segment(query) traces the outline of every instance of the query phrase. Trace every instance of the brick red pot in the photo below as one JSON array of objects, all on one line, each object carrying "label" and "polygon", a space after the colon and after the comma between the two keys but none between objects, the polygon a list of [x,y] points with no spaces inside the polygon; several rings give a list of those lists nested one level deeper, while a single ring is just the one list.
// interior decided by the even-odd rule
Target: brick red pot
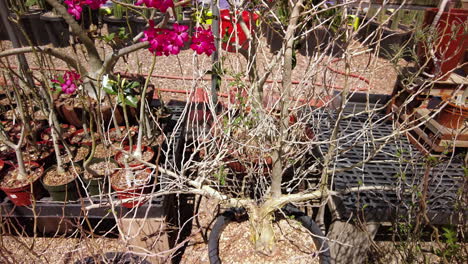
[{"label": "brick red pot", "polygon": [[447,101],[447,105],[442,109],[437,118],[437,120],[440,124],[449,128],[456,129],[463,127],[464,123],[468,118],[468,107],[454,104],[447,97],[443,97],[444,104]]},{"label": "brick red pot", "polygon": [[[59,125],[61,126],[63,132],[62,136],[66,141],[74,135],[74,132],[72,133],[68,133],[69,131],[76,131],[76,127],[75,127],[72,125],[64,124]],[[52,142],[51,128],[50,127],[46,129],[41,133],[41,140],[44,141],[48,141]]]},{"label": "brick red pot", "polygon": [[[448,73],[455,69],[463,56],[465,51],[468,47],[468,35],[464,29],[464,23],[466,23],[468,16],[468,9],[457,9],[453,8],[448,12],[444,12],[441,16],[436,26],[438,38],[435,41],[435,55],[438,61],[434,62],[431,58],[427,58],[428,51],[425,43],[419,43],[418,48],[418,54],[423,63],[428,59],[430,59],[429,65],[429,70],[438,77],[442,77],[442,81],[448,79],[449,75]],[[437,7],[426,10],[423,26],[426,29],[430,27],[438,11]]]},{"label": "brick red pot", "polygon": [[[40,177],[43,173],[43,167],[37,163],[33,162],[25,162],[25,164],[30,164],[36,166],[34,167],[41,172],[37,175],[41,175],[36,178],[32,184],[27,184],[22,186],[11,188],[4,187],[0,186],[0,189],[5,192],[11,201],[17,206],[27,206],[32,204],[32,198],[39,199],[40,191],[40,186],[39,181]],[[31,185],[33,187],[31,190]]]}]

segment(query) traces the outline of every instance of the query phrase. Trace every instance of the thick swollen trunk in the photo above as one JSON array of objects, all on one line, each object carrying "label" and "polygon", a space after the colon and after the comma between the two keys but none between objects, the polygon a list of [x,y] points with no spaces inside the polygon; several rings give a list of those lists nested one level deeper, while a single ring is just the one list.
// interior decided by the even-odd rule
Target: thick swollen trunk
[{"label": "thick swollen trunk", "polygon": [[267,255],[271,253],[275,244],[275,237],[273,227],[273,212],[270,211],[269,208],[252,206],[249,211],[249,219],[251,239],[253,242],[256,250],[263,253],[267,254]]}]

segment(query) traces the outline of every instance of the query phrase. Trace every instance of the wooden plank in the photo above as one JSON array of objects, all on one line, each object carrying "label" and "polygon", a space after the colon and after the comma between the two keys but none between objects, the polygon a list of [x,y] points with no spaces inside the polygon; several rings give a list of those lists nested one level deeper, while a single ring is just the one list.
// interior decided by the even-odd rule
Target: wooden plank
[{"label": "wooden plank", "polygon": [[419,108],[415,110],[416,118],[422,118],[426,121],[425,126],[432,131],[435,135],[440,135],[439,137],[444,140],[453,140],[455,137],[457,142],[462,145],[466,145],[461,142],[468,141],[468,132],[466,128],[462,134],[463,128],[456,129],[452,129],[444,126],[440,124],[434,119],[430,118],[431,113],[429,109]]},{"label": "wooden plank", "polygon": [[412,144],[416,146],[417,149],[421,152],[426,155],[429,155],[430,153],[430,151],[425,148],[410,132],[407,132],[406,135],[408,139]]},{"label": "wooden plank", "polygon": [[468,78],[460,75],[456,73],[452,72],[448,78],[447,80],[441,80],[436,82],[436,83],[443,84],[453,84],[455,85],[468,84]]},{"label": "wooden plank", "polygon": [[429,137],[423,130],[419,128],[412,129],[419,137],[421,139],[428,145],[429,145],[431,149],[437,152],[442,152],[446,150],[448,148],[445,146],[441,146],[439,140]]}]

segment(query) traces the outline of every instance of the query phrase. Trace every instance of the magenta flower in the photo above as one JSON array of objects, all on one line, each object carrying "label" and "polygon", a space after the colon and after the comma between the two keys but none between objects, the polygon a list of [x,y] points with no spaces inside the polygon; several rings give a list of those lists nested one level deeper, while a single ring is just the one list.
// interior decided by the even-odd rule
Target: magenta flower
[{"label": "magenta flower", "polygon": [[149,51],[157,56],[161,56],[163,55],[167,56],[171,55],[176,55],[180,53],[180,49],[184,46],[184,42],[188,41],[189,39],[188,33],[186,32],[188,28],[187,26],[181,26],[175,23],[173,30],[164,29],[160,29],[154,28],[154,22],[150,20],[150,27],[144,31],[144,36],[140,41],[148,41],[150,46]]},{"label": "magenta flower", "polygon": [[91,9],[96,10],[94,9],[99,9],[101,6],[107,2],[107,0],[85,0],[87,1],[86,5],[87,3]]},{"label": "magenta flower", "polygon": [[189,40],[189,36],[187,32],[188,28],[188,26],[176,24],[173,24],[173,32],[171,37],[176,44],[181,47],[185,44],[183,43],[186,42]]},{"label": "magenta flower", "polygon": [[64,3],[67,4],[68,7],[67,12],[71,15],[75,17],[75,19],[79,20],[81,18],[82,6],[81,6],[82,4],[80,0],[65,0]]},{"label": "magenta flower", "polygon": [[168,8],[170,8],[174,7],[174,5],[173,0],[137,0],[136,5],[140,5],[144,4],[148,7],[156,8],[160,10],[162,12],[166,12]]},{"label": "magenta flower", "polygon": [[62,91],[67,94],[73,94],[81,83],[82,83],[81,77],[77,72],[73,71],[66,71],[62,78],[50,80],[54,83],[56,83],[60,85]]},{"label": "magenta flower", "polygon": [[64,2],[68,7],[67,12],[78,20],[81,18],[82,8],[83,10],[83,5],[88,5],[92,9],[97,9],[107,1],[108,0],[65,0]]},{"label": "magenta flower", "polygon": [[200,55],[204,53],[209,56],[216,50],[216,48],[214,44],[214,37],[212,33],[211,28],[207,29],[206,30],[201,27],[197,27],[194,35],[192,38],[192,43],[190,47],[192,50],[196,51],[198,55]]}]

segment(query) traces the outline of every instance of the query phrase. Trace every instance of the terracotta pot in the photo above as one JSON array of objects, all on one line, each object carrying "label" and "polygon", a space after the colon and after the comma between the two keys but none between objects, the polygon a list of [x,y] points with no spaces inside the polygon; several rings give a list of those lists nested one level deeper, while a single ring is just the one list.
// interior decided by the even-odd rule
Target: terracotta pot
[{"label": "terracotta pot", "polygon": [[138,131],[138,128],[135,126],[128,127],[130,131],[127,134],[127,128],[124,126],[120,126],[119,128],[122,134],[122,138],[119,138],[116,136],[111,135],[116,131],[116,128],[115,127],[110,129],[109,132],[109,136],[110,134],[109,140],[112,142],[119,142],[123,141],[124,142],[128,142],[129,138],[128,135],[130,135],[132,139],[135,139],[135,137]]},{"label": "terracotta pot", "polygon": [[[67,101],[63,101],[58,103],[59,112],[66,122],[67,123],[76,127],[79,128],[83,127],[83,121],[89,119],[87,118],[83,119],[83,110],[82,106],[67,103]],[[88,116],[87,113],[84,115]]]},{"label": "terracotta pot", "polygon": [[[84,129],[79,129],[71,135],[70,139],[70,143],[73,144],[80,145],[91,146],[92,145],[92,141],[91,138],[85,140],[79,139],[81,133],[82,134],[84,131]],[[95,140],[97,144],[97,142],[100,142],[100,139],[96,133]],[[93,132],[95,133],[97,132]]]},{"label": "terracotta pot", "polygon": [[27,206],[32,204],[32,199],[38,199],[41,193],[38,179],[39,180],[43,173],[43,167],[37,163],[33,162],[25,162],[25,164],[30,164],[36,168],[41,173],[38,173],[39,177],[34,180],[32,184],[29,183],[22,186],[10,188],[6,187],[0,186],[0,189],[5,192],[11,201],[17,206]]},{"label": "terracotta pot", "polygon": [[[63,132],[62,137],[66,140],[67,140],[73,136],[74,132],[76,132],[76,127],[72,125],[64,124],[59,125],[61,126]],[[48,141],[52,142],[51,129],[50,127],[46,129],[41,133],[41,140],[44,141]],[[73,131],[72,133],[68,133],[68,131]]]},{"label": "terracotta pot", "polygon": [[260,159],[255,157],[244,156],[241,161],[232,161],[232,159],[239,159],[233,157],[238,155],[232,153],[231,158],[225,158],[224,161],[227,161],[226,165],[235,172],[238,173],[246,173],[247,171],[247,166],[252,167],[259,167],[262,162],[264,167],[263,172],[264,174],[268,174],[271,170],[272,166],[272,158],[269,156],[265,157],[264,159]]},{"label": "terracotta pot", "polygon": [[442,109],[437,118],[437,120],[440,124],[453,129],[457,129],[463,127],[464,123],[468,118],[468,107],[454,104],[447,97],[443,97],[443,103],[448,102],[448,104]]},{"label": "terracotta pot", "polygon": [[[440,79],[444,80],[448,79],[449,75],[448,73],[455,69],[463,56],[465,51],[468,47],[468,34],[466,34],[464,25],[468,18],[468,10],[464,9],[458,9],[454,8],[447,12],[443,12],[437,24],[437,39],[435,39],[435,56],[439,59],[435,62],[430,58],[425,58],[428,51],[425,43],[418,43],[418,54],[423,63],[428,59],[431,59],[428,68],[438,77],[443,77]],[[432,23],[438,11],[437,7],[426,10],[424,21],[424,27],[428,28]]]},{"label": "terracotta pot", "polygon": [[[145,152],[148,153],[148,151],[152,155],[143,161],[150,162],[154,159],[155,153],[151,147],[147,146],[142,146],[142,154],[143,156]],[[122,168],[125,168],[124,160],[124,154],[123,152],[119,152],[115,155],[115,159],[119,164]],[[137,161],[135,161],[127,165],[132,168],[142,167],[144,164]],[[129,151],[130,150],[130,146],[125,146],[124,149],[125,151]],[[135,144],[132,149],[132,151],[135,151],[137,146]]]}]

